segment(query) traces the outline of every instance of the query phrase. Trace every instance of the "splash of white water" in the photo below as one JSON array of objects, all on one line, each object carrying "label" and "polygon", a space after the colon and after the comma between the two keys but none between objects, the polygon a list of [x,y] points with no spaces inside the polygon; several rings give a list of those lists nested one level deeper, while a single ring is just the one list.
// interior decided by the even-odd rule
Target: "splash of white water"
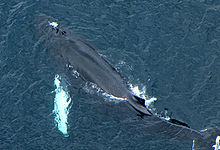
[{"label": "splash of white water", "polygon": [[[129,84],[130,89],[133,95],[135,95],[145,100],[145,105],[147,108],[157,100],[157,98],[153,97],[151,97],[147,96],[145,92],[146,92],[146,88],[144,87],[140,90],[138,86],[134,86],[131,84]],[[118,103],[117,102],[127,101],[127,99],[125,98],[116,97],[110,94],[103,92],[102,95],[108,98],[108,101],[114,102]]]},{"label": "splash of white water", "polygon": [[138,86],[134,86],[131,84],[129,84],[131,90],[133,94],[143,99],[145,99],[145,105],[147,108],[158,99],[154,97],[150,97],[146,95],[146,87],[145,86],[141,89],[140,90]]}]

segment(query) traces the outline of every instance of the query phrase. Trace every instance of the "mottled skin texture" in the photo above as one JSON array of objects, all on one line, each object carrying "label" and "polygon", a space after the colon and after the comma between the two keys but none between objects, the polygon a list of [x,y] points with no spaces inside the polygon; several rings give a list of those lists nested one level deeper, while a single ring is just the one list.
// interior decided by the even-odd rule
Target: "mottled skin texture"
[{"label": "mottled skin texture", "polygon": [[117,71],[103,58],[96,52],[95,48],[86,41],[80,38],[70,31],[66,29],[64,30],[60,27],[54,29],[49,25],[48,21],[57,21],[49,16],[42,14],[36,15],[36,29],[39,35],[39,41],[43,42],[45,47],[55,59],[57,65],[66,73],[69,78],[74,78],[73,71],[76,70],[80,74],[80,78],[87,82],[91,82],[95,84],[105,92],[114,96],[121,98],[126,98],[131,106],[138,112],[143,119],[143,123],[140,127],[150,133],[157,133],[164,136],[169,138],[190,139],[195,139],[195,149],[204,150],[208,150],[212,147],[211,143],[215,143],[215,138],[220,132],[219,128],[214,128],[210,129],[205,132],[201,132],[188,128],[186,124],[174,119],[169,121],[160,118],[150,112],[144,105],[143,100],[132,95],[127,87],[127,85]]}]

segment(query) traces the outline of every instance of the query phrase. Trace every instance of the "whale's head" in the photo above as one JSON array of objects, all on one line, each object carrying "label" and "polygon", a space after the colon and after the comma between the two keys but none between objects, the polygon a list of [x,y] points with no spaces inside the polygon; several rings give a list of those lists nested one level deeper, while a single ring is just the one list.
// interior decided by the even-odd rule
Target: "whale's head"
[{"label": "whale's head", "polygon": [[48,35],[52,36],[56,35],[56,33],[59,28],[59,23],[58,25],[57,20],[50,16],[48,16],[44,14],[38,14],[37,16],[36,14],[35,21],[35,26],[36,32],[37,32],[39,37],[46,36],[44,35],[50,36]]},{"label": "whale's head", "polygon": [[58,20],[53,18],[53,17],[43,14],[39,14],[35,16],[35,21],[34,23],[36,35],[38,42],[38,44],[42,45],[44,49],[45,50],[54,58],[57,63],[57,64],[61,66],[61,68],[64,68],[66,61],[64,56],[66,56],[65,53],[68,46],[67,44],[68,38],[66,38],[68,34],[64,31],[62,26],[60,25],[59,24]]}]

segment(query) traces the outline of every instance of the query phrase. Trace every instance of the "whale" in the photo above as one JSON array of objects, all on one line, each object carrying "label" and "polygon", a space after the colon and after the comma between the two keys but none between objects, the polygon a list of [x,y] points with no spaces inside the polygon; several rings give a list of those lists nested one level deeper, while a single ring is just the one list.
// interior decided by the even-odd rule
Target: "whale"
[{"label": "whale", "polygon": [[52,28],[48,23],[48,18],[47,20],[45,15],[44,17],[40,17],[41,19],[45,18],[40,24],[38,28],[41,29],[41,32],[47,33],[47,37],[50,38],[46,40],[47,47],[53,55],[60,68],[64,68],[67,70],[67,74],[72,74],[73,70],[77,72],[83,80],[90,82],[95,84],[106,93],[115,97],[127,99],[130,105],[137,111],[141,114],[148,115],[152,114],[144,105],[143,100],[135,98],[128,89],[128,88],[125,82],[118,72],[99,54],[97,52],[94,47],[87,42],[70,31]]},{"label": "whale", "polygon": [[195,130],[189,127],[189,125],[181,121],[174,119],[166,119],[159,117],[151,112],[145,105],[145,100],[137,96],[133,95],[128,86],[126,82],[120,74],[114,68],[103,56],[99,54],[96,48],[84,39],[75,34],[73,31],[68,29],[61,25],[57,25],[57,20],[52,17],[45,14],[37,14],[35,18],[35,27],[38,34],[38,40],[43,44],[45,49],[47,49],[61,71],[65,73],[70,80],[75,78],[76,73],[83,81],[92,83],[108,94],[118,98],[126,99],[129,106],[141,117],[142,121],[141,127],[147,132],[153,133],[153,132],[157,133],[166,137],[173,136],[180,139],[185,138],[189,139],[194,141],[192,149],[207,150],[212,148],[212,146],[215,142],[215,137],[220,134],[220,127],[215,127],[200,131]]}]

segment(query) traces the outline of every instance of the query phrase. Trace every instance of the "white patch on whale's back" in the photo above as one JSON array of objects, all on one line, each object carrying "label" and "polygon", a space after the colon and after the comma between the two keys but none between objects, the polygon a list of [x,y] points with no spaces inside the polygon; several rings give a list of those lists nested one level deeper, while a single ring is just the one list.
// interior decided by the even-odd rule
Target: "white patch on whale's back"
[{"label": "white patch on whale's back", "polygon": [[49,22],[48,20],[49,25],[53,27],[53,28],[57,28],[58,27],[58,23],[56,22]]}]

